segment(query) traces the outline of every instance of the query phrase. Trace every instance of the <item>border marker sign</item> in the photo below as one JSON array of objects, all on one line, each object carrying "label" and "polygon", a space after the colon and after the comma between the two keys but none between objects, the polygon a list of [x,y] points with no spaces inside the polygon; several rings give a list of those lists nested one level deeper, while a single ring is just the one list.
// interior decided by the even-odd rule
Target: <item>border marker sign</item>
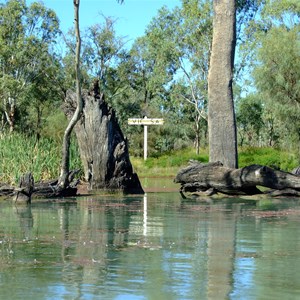
[{"label": "border marker sign", "polygon": [[147,158],[147,151],[148,145],[147,147],[148,133],[148,126],[151,125],[162,125],[164,124],[164,120],[160,118],[149,118],[145,117],[143,118],[129,118],[128,120],[128,124],[131,125],[143,125],[144,127],[144,160],[148,159]]}]

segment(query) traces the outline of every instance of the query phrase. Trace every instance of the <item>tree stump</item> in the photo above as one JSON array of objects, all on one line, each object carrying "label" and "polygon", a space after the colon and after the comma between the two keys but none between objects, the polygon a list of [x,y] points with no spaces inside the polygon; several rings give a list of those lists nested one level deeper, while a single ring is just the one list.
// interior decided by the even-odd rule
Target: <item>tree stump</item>
[{"label": "tree stump", "polygon": [[[99,94],[99,89],[94,88],[92,92],[85,90],[81,91],[84,103],[83,114],[81,118],[74,128],[79,147],[82,164],[83,164],[85,179],[89,184],[90,190],[104,189],[121,191],[125,193],[134,193],[139,194],[144,193],[137,174],[133,172],[133,168],[129,158],[128,146],[127,141],[124,137],[117,120],[114,110],[105,103],[104,94]],[[65,102],[63,109],[68,119],[72,116],[76,107],[76,94],[69,89],[66,94]]]},{"label": "tree stump", "polygon": [[16,204],[27,204],[31,202],[31,197],[34,187],[34,181],[33,177],[31,173],[27,173],[21,176],[18,188],[15,188],[14,190],[15,196],[14,194],[13,200],[15,203]]}]

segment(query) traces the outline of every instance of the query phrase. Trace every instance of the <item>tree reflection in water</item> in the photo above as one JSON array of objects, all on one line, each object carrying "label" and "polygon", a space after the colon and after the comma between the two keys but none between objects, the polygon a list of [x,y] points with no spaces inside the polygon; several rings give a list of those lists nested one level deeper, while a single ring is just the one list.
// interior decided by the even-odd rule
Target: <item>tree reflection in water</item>
[{"label": "tree reflection in water", "polygon": [[75,201],[60,203],[48,203],[41,201],[22,207],[15,207],[10,203],[1,201],[0,236],[0,280],[2,287],[0,291],[1,298],[25,299],[36,298],[87,298],[101,295],[101,299],[109,299],[129,295],[141,299],[253,299],[263,298],[267,292],[275,299],[283,299],[276,295],[294,295],[300,288],[300,280],[297,275],[300,264],[300,246],[299,205],[297,201],[277,201],[268,206],[259,205],[256,201],[245,201],[240,199],[206,200],[182,200],[177,193],[149,193],[141,197],[118,197],[114,195],[80,198]]}]

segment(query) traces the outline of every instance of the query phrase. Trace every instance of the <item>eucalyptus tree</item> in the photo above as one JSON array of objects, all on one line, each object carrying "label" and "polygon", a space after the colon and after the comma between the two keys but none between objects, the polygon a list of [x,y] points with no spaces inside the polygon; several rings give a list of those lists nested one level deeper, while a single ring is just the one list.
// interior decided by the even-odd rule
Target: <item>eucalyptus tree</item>
[{"label": "eucalyptus tree", "polygon": [[176,42],[177,46],[180,50],[179,63],[179,67],[177,75],[180,80],[187,88],[185,93],[179,94],[185,102],[193,107],[194,111],[192,115],[194,125],[196,153],[199,154],[200,144],[200,138],[201,128],[206,128],[207,118],[207,80],[209,65],[209,60],[211,51],[212,29],[212,5],[210,1],[196,0],[191,1],[183,1],[182,7],[178,12],[178,18],[182,20],[177,28]]},{"label": "eucalyptus tree", "polygon": [[160,104],[159,100],[166,94],[167,88],[167,84],[171,81],[174,71],[172,61],[168,60],[168,55],[172,55],[168,48],[167,44],[159,32],[146,31],[146,35],[136,40],[129,53],[132,67],[130,74],[131,85],[136,95],[136,99],[140,102],[145,115],[149,114],[150,106],[158,108]]},{"label": "eucalyptus tree", "polygon": [[[112,105],[120,113],[119,105],[124,108],[118,99],[122,95],[126,94],[126,74],[128,70],[127,60],[128,56],[127,51],[124,46],[127,42],[126,38],[117,35],[115,29],[116,20],[102,15],[98,17],[103,21],[89,27],[82,31],[81,77],[83,87],[87,89],[91,88],[94,80],[98,80],[101,92],[105,94],[106,101]],[[66,86],[70,88],[75,86],[73,62],[75,54],[73,50],[75,46],[74,34],[74,30],[70,30],[66,39],[68,52],[64,59],[64,67],[66,78]]]},{"label": "eucalyptus tree", "polygon": [[28,86],[22,102],[18,107],[18,111],[21,115],[21,118],[16,120],[16,124],[19,130],[31,134],[35,134],[38,140],[43,132],[47,121],[47,118],[54,113],[56,107],[59,107],[62,99],[64,95],[63,91],[64,87],[64,81],[62,69],[59,59],[52,55],[46,55],[37,67],[36,72],[39,74]]},{"label": "eucalyptus tree", "polygon": [[236,14],[235,0],[222,0],[218,1],[214,1],[214,13],[212,49],[210,61],[210,66],[208,78],[208,116],[209,138],[209,161],[221,161],[225,167],[237,168],[238,164],[237,155],[237,138],[235,114],[234,110],[232,85],[235,47],[236,35],[235,37]]},{"label": "eucalyptus tree", "polygon": [[208,80],[208,116],[209,138],[209,156],[210,161],[221,161],[226,167],[237,168],[238,164],[237,139],[236,119],[235,116],[233,88],[235,54],[237,38],[241,38],[246,26],[254,17],[255,13],[258,9],[260,0],[243,0],[239,1],[231,0],[222,0],[218,1],[214,1],[213,32],[212,48],[211,53]]},{"label": "eucalyptus tree", "polygon": [[46,8],[43,4],[35,2],[27,7],[25,1],[19,0],[9,0],[5,3],[0,5],[0,17],[1,21],[0,26],[0,75],[1,79],[0,92],[2,99],[2,103],[1,110],[9,127],[11,132],[14,130],[16,121],[16,114],[18,110],[25,98],[26,93],[34,88],[32,85],[41,77],[47,76],[47,70],[40,67],[49,65],[46,62],[50,60],[52,55],[50,47],[55,40],[59,32],[59,23],[54,11]]},{"label": "eucalyptus tree", "polygon": [[263,119],[263,105],[261,100],[258,95],[255,93],[247,96],[243,98],[238,102],[237,111],[237,120],[238,132],[240,139],[240,145],[242,146],[245,144],[252,146],[259,146],[259,142],[261,142],[261,135],[264,124]]},{"label": "eucalyptus tree", "polygon": [[166,121],[164,127],[159,127],[151,128],[151,132],[156,130],[157,134],[154,141],[150,141],[150,145],[160,151],[169,150],[173,148],[173,142],[177,133],[178,126],[171,128],[176,116],[173,103],[170,99],[173,85],[174,77],[178,68],[178,50],[173,40],[166,38],[176,35],[173,24],[173,18],[164,6],[157,17],[153,19],[146,29],[144,36],[137,39],[130,50],[128,62],[129,70],[127,75],[131,96],[140,107],[138,112],[140,116],[163,117]]},{"label": "eucalyptus tree", "polygon": [[[143,97],[145,107],[154,106],[164,114],[164,118],[168,119],[167,123],[172,124],[174,135],[178,134],[178,121],[182,122],[180,128],[186,127],[186,132],[190,131],[190,123],[194,124],[194,136],[197,152],[199,152],[200,126],[201,120],[206,120],[207,86],[207,78],[209,57],[212,31],[211,10],[211,5],[210,1],[195,0],[191,1],[182,1],[182,7],[175,7],[172,11],[163,6],[158,12],[157,16],[151,21],[146,30],[145,36],[137,42],[131,53],[140,54],[133,56],[137,58],[135,64],[137,72],[133,78],[139,78],[140,82],[144,82],[143,87],[144,92]],[[189,114],[182,115],[182,111],[189,111]],[[192,107],[192,111],[188,108],[182,108],[188,106]],[[185,118],[184,122],[181,118]]]},{"label": "eucalyptus tree", "polygon": [[[281,137],[282,141],[286,140],[284,144],[289,145],[293,144],[298,146],[300,139],[300,120],[299,116],[300,112],[300,46],[300,4],[296,1],[288,0],[284,1],[272,0],[268,0],[261,14],[261,19],[257,21],[257,26],[265,29],[259,31],[258,39],[259,45],[257,52],[257,57],[258,63],[254,70],[254,75],[256,86],[260,95],[264,101],[266,108],[273,113],[275,118],[281,122]],[[288,134],[285,132],[288,128]],[[285,139],[288,135],[288,140]]]},{"label": "eucalyptus tree", "polygon": [[91,75],[99,79],[100,90],[106,94],[114,95],[118,90],[119,86],[115,84],[114,80],[116,76],[116,69],[125,54],[124,46],[127,42],[124,37],[117,36],[115,29],[115,20],[110,17],[104,17],[103,15],[104,22],[96,24],[87,28],[85,35],[84,53],[83,54],[88,69]]}]

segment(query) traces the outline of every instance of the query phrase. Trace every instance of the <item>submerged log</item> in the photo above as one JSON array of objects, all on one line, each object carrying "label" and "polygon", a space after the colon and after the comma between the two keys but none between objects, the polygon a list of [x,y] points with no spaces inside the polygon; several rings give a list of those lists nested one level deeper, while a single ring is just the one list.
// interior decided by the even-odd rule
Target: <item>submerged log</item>
[{"label": "submerged log", "polygon": [[[83,90],[82,93],[84,104],[83,114],[80,120],[74,128],[78,143],[80,152],[81,160],[83,164],[85,179],[89,184],[90,190],[104,189],[122,191],[126,193],[134,193],[139,194],[144,193],[137,174],[133,172],[133,168],[129,158],[129,154],[127,141],[121,130],[114,110],[108,105],[104,99],[104,95],[100,94],[98,85],[96,83],[92,91]],[[72,91],[68,90],[66,96],[65,102],[63,109],[68,118],[72,116],[76,106],[76,94]]]},{"label": "submerged log", "polygon": [[212,191],[226,194],[241,195],[253,195],[262,193],[256,186],[260,186],[266,187],[270,189],[277,190],[277,192],[273,191],[274,195],[285,195],[289,194],[294,195],[298,195],[300,191],[300,176],[291,173],[273,169],[269,167],[260,165],[252,165],[237,169],[226,168],[219,162],[203,164],[195,161],[191,161],[189,166],[179,171],[174,181],[181,184],[181,192],[207,192],[212,193]]}]

